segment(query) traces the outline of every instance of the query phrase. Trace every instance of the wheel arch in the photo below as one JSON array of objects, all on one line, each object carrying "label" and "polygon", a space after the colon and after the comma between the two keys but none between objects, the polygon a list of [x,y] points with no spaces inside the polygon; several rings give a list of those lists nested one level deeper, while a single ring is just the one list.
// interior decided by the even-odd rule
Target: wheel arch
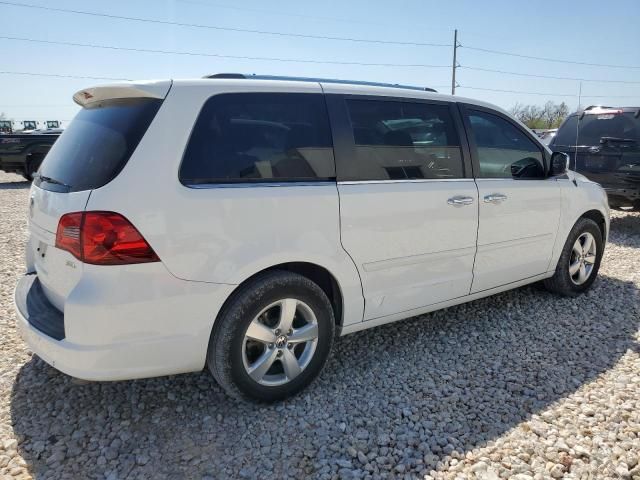
[{"label": "wheel arch", "polygon": [[594,209],[586,212],[581,215],[578,220],[582,218],[587,218],[593,220],[598,226],[601,232],[603,242],[606,242],[608,232],[607,229],[607,223],[605,217],[601,211],[596,209]]},{"label": "wheel arch", "polygon": [[220,316],[225,310],[228,304],[243,287],[252,281],[257,277],[267,272],[279,270],[296,273],[307,278],[317,284],[324,292],[327,296],[332,306],[336,326],[339,331],[342,327],[343,323],[344,299],[342,290],[338,281],[335,276],[326,268],[315,263],[300,261],[292,261],[273,265],[256,272],[237,285],[227,298],[218,313],[215,324]]}]

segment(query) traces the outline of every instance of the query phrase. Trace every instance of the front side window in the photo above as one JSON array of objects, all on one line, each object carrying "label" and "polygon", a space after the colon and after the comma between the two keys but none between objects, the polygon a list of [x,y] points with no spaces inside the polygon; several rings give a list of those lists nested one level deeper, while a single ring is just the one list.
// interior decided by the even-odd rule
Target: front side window
[{"label": "front side window", "polygon": [[207,100],[196,122],[180,168],[180,179],[184,185],[216,183],[282,181],[314,181],[335,179],[335,170],[332,141],[324,97],[320,94],[274,93],[232,93],[214,96]]},{"label": "front side window", "polygon": [[414,179],[447,179],[464,177],[463,159],[458,135],[448,105],[392,101],[350,99],[346,101],[355,145],[355,151],[343,180],[391,180]]},{"label": "front side window", "polygon": [[484,112],[471,110],[468,116],[472,134],[475,140],[480,169],[479,176],[483,178],[544,178],[544,163],[541,149],[523,132],[511,123],[497,115]]}]

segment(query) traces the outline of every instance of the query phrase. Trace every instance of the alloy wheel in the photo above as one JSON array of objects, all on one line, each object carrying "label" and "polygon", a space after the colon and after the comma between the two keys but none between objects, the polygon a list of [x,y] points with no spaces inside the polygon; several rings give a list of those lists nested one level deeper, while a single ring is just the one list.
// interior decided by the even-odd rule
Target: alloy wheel
[{"label": "alloy wheel", "polygon": [[242,347],[243,364],[248,375],[257,383],[268,386],[274,386],[286,384],[296,378],[308,365],[312,359],[315,352],[318,340],[318,321],[312,309],[305,303],[300,300],[292,298],[285,298],[269,305],[256,316],[249,325],[246,331]]},{"label": "alloy wheel", "polygon": [[582,285],[589,279],[593,271],[596,262],[597,246],[594,236],[588,232],[584,232],[575,241],[571,254],[569,265],[569,274],[574,285]]}]

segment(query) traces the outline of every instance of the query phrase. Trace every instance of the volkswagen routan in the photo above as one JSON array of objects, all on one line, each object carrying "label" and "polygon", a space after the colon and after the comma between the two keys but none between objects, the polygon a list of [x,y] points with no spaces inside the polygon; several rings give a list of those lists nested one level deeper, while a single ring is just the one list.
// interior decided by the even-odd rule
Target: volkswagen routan
[{"label": "volkswagen routan", "polygon": [[86,380],[113,381],[198,371],[207,368],[228,394],[268,402],[288,397],[308,385],[322,371],[336,337],[542,281],[550,291],[563,295],[579,295],[595,281],[609,230],[609,206],[601,186],[568,169],[566,153],[553,154],[530,130],[499,108],[485,103],[415,87],[332,80],[221,74],[201,79],[120,83],[84,89],[73,95],[81,110],[49,152],[33,181],[29,198],[29,238],[26,253],[26,272],[15,289],[16,318],[23,337],[34,353],[61,372]]}]

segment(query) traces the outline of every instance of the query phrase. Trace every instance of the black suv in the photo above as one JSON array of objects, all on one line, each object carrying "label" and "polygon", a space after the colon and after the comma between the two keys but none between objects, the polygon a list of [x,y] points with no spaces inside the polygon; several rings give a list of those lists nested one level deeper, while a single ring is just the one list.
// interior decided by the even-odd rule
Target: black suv
[{"label": "black suv", "polygon": [[618,108],[593,106],[573,114],[568,117],[559,129],[556,136],[549,146],[553,151],[566,152],[571,158],[571,169],[602,185],[607,192],[610,206],[614,208],[631,207],[640,211],[640,107],[622,107]]}]

